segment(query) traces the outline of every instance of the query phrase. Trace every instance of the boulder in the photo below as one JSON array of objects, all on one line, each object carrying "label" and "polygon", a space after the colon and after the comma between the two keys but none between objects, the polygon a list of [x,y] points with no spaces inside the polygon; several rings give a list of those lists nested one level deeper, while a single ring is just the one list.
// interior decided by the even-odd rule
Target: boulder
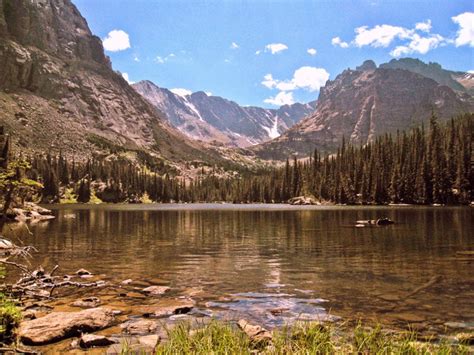
[{"label": "boulder", "polygon": [[95,308],[76,312],[53,312],[43,317],[22,322],[18,332],[20,340],[27,345],[34,345],[49,344],[67,338],[79,335],[86,332],[91,332],[109,327],[114,323],[115,317],[111,310],[103,308]]},{"label": "boulder", "polygon": [[269,331],[262,327],[258,325],[254,325],[250,324],[247,320],[242,319],[238,321],[238,325],[246,335],[250,338],[252,342],[259,343],[267,343],[271,341],[272,339],[272,335]]},{"label": "boulder", "polygon": [[101,335],[89,334],[83,334],[79,342],[80,347],[83,348],[101,347],[108,346],[115,343],[114,341],[106,337]]}]

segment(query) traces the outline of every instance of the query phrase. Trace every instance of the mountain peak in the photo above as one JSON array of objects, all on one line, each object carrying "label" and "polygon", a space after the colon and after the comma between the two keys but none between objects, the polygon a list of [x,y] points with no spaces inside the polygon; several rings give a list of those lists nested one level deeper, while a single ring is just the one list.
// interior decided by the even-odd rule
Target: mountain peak
[{"label": "mountain peak", "polygon": [[373,60],[365,60],[362,65],[356,67],[356,70],[359,71],[369,71],[377,69],[377,66]]}]

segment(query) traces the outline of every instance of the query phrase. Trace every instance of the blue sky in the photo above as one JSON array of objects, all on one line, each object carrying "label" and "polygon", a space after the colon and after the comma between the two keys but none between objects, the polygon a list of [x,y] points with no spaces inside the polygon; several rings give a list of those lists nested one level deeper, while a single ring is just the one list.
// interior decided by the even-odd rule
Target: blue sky
[{"label": "blue sky", "polygon": [[373,59],[378,65],[395,57],[416,57],[426,62],[435,60],[448,69],[466,71],[474,70],[474,2],[461,0],[431,1],[378,0],[314,1],[292,0],[216,1],[144,0],[72,0],[89,23],[93,33],[102,38],[115,69],[127,74],[130,81],[151,80],[160,86],[172,89],[180,88],[192,91],[204,91],[230,99],[244,105],[275,107],[283,103],[312,101],[318,97],[320,87],[328,77],[333,80],[344,68],[353,68],[366,59]]}]

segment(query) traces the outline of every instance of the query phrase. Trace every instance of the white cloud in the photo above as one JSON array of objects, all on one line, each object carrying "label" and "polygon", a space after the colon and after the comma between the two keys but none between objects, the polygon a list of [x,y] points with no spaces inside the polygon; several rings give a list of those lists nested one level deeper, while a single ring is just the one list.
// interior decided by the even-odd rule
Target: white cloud
[{"label": "white cloud", "polygon": [[338,46],[342,48],[348,48],[349,46],[350,45],[346,42],[342,41],[340,37],[334,37],[331,42],[333,46]]},{"label": "white cloud", "polygon": [[408,45],[404,46],[398,46],[390,52],[390,55],[397,57],[407,54],[416,53],[425,54],[429,51],[436,48],[445,42],[445,39],[441,36],[437,34],[432,35],[428,37],[422,37],[417,34],[414,34],[411,40]]},{"label": "white cloud", "polygon": [[474,70],[471,70],[467,71],[467,73],[472,74],[474,74]]},{"label": "white cloud", "polygon": [[134,54],[133,59],[135,62],[140,62],[140,59],[138,55],[136,54]]},{"label": "white cloud", "polygon": [[227,58],[223,60],[225,61],[223,62],[227,63],[231,63],[231,59]]},{"label": "white cloud", "polygon": [[265,46],[265,52],[271,52],[271,54],[275,54],[283,51],[288,49],[287,45],[286,45],[282,43],[272,43]]},{"label": "white cloud", "polygon": [[402,39],[407,39],[412,35],[413,31],[402,27],[389,25],[383,24],[385,25],[377,25],[370,29],[366,26],[359,27],[355,29],[356,36],[354,40],[354,44],[358,47],[361,47],[369,45],[373,47],[386,47],[390,45],[392,41],[397,38]]},{"label": "white cloud", "polygon": [[275,97],[271,97],[264,100],[264,102],[273,105],[277,106],[290,105],[294,103],[293,93],[292,92],[288,92],[280,91]]},{"label": "white cloud", "polygon": [[451,18],[454,22],[459,25],[459,29],[455,41],[456,48],[457,47],[465,45],[469,45],[470,47],[474,47],[474,12],[466,12]]},{"label": "white cloud", "polygon": [[158,64],[163,64],[168,61],[172,58],[176,57],[177,56],[173,53],[171,53],[165,57],[158,56],[155,58],[155,62],[160,63]]},{"label": "white cloud", "polygon": [[130,84],[134,84],[135,82],[130,80],[129,77],[128,73],[122,73],[122,77]]},{"label": "white cloud", "polygon": [[326,82],[329,78],[329,73],[325,69],[305,66],[298,69],[294,72],[293,81],[296,86],[300,88],[304,88],[310,91],[316,91],[320,89],[320,87],[324,86]]},{"label": "white cloud", "polygon": [[255,55],[260,55],[261,54],[261,50],[257,50],[255,53]]},{"label": "white cloud", "polygon": [[304,66],[299,68],[295,71],[291,80],[281,81],[273,78],[272,74],[266,74],[261,84],[270,89],[277,89],[283,92],[292,91],[298,89],[304,89],[311,92],[319,90],[323,86],[329,78],[329,73],[323,68],[319,68],[307,66]]},{"label": "white cloud", "polygon": [[430,18],[424,22],[422,22],[416,23],[415,28],[417,30],[425,32],[430,32],[430,31],[432,27]]},{"label": "white cloud", "polygon": [[232,42],[230,46],[231,49],[238,49],[239,47],[239,46],[236,42]]},{"label": "white cloud", "polygon": [[[414,53],[425,54],[434,49],[453,42],[453,40],[448,39],[438,34],[431,33],[432,26],[430,18],[424,21],[416,23],[413,28],[409,28],[384,24],[374,26],[370,28],[367,26],[362,26],[355,29],[355,36],[353,41],[351,41],[350,45],[358,47],[370,46],[376,48],[385,48],[397,41],[397,45],[390,50],[390,56],[397,57]],[[457,18],[469,13],[466,13],[453,18],[453,21],[459,23],[461,28],[457,35],[464,39],[460,41],[465,44],[470,43],[466,38],[466,34],[460,34],[470,25],[472,30],[472,21],[474,21],[474,16],[470,23],[465,17]],[[338,36],[332,39],[332,44],[342,46],[342,42],[347,48],[349,44],[344,42]],[[474,47],[474,36],[473,34],[472,45]]]},{"label": "white cloud", "polygon": [[307,53],[312,56],[316,55],[317,54],[317,50],[313,48],[309,48],[308,50],[307,48]]},{"label": "white cloud", "polygon": [[108,51],[115,52],[125,50],[131,47],[130,42],[129,35],[122,30],[113,30],[108,33],[107,37],[103,39],[103,43],[104,49]]},{"label": "white cloud", "polygon": [[189,89],[179,88],[172,88],[174,89],[170,89],[170,91],[177,95],[184,97],[192,94],[192,91],[188,90]]},{"label": "white cloud", "polygon": [[275,88],[278,82],[275,79],[274,81],[272,74],[267,74],[264,76],[264,80],[261,83],[261,84],[270,89]]},{"label": "white cloud", "polygon": [[204,93],[208,96],[213,96],[212,92],[207,91],[207,92]]}]

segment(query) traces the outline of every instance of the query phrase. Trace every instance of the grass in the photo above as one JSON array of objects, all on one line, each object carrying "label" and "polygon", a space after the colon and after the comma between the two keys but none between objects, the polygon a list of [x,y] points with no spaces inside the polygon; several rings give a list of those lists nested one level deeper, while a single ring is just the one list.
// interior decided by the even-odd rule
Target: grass
[{"label": "grass", "polygon": [[190,324],[184,323],[178,325],[168,331],[168,341],[159,345],[156,350],[156,354],[160,355],[183,354],[267,354],[271,355],[296,354],[434,354],[468,354],[470,350],[467,346],[459,344],[452,344],[445,341],[436,343],[420,342],[416,340],[416,334],[412,332],[390,333],[386,332],[379,326],[372,328],[364,327],[360,324],[354,328],[347,328],[343,325],[331,325],[327,326],[316,323],[298,323],[273,332],[273,339],[271,343],[255,343],[239,329],[231,324],[217,321],[212,322],[197,329],[193,329]]},{"label": "grass", "polygon": [[[18,327],[22,317],[21,312],[14,302],[8,298],[2,293],[0,293],[0,343],[6,344],[11,343],[14,339],[15,331],[17,327]],[[5,272],[2,267],[0,270],[0,279],[3,279],[5,276]]]}]

